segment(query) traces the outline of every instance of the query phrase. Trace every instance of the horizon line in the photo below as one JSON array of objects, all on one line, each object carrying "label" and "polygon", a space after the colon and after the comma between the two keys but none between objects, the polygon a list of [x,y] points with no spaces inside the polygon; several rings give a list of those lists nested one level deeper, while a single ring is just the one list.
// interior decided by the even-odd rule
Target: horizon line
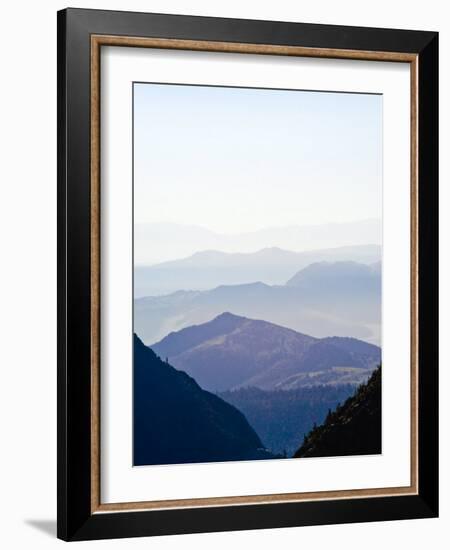
[{"label": "horizon line", "polygon": [[315,252],[322,252],[338,250],[348,248],[352,248],[375,247],[382,248],[382,244],[371,242],[364,244],[354,244],[331,247],[317,248],[298,250],[294,250],[276,246],[271,246],[263,247],[253,251],[241,252],[231,252],[213,248],[207,249],[202,249],[187,255],[168,260],[156,261],[153,263],[134,263],[134,268],[155,267],[159,265],[186,260],[192,258],[197,255],[209,253],[216,253],[227,256],[243,256],[254,255],[266,251],[275,250],[295,254],[299,254]]},{"label": "horizon line", "polygon": [[241,231],[233,232],[220,231],[210,228],[205,225],[201,225],[190,223],[182,223],[167,221],[148,221],[135,221],[133,225],[136,229],[137,226],[147,226],[168,225],[183,228],[193,228],[205,230],[211,233],[222,236],[237,236],[245,234],[251,234],[269,230],[312,228],[334,225],[347,225],[372,222],[382,223],[382,218],[372,217],[346,221],[329,221],[321,223],[292,224],[284,225],[272,225],[259,227],[258,229],[250,229]]}]

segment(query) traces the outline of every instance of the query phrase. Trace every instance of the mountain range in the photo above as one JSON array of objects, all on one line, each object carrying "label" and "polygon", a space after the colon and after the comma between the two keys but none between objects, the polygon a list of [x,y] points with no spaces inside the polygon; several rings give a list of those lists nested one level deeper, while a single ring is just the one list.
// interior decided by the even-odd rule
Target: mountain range
[{"label": "mountain range", "polygon": [[253,252],[268,247],[276,247],[294,251],[323,249],[344,246],[364,245],[368,243],[381,244],[381,220],[377,219],[365,220],[341,223],[331,223],[311,225],[294,225],[282,227],[268,227],[257,230],[231,234],[218,233],[201,226],[176,224],[172,223],[136,223],[134,227],[134,248],[136,265],[147,265],[189,256],[200,250],[220,250],[224,252]]},{"label": "mountain range", "polygon": [[145,296],[157,296],[171,293],[182,289],[189,290],[209,290],[221,285],[232,285],[247,284],[258,280],[269,285],[278,285],[283,284],[301,270],[313,263],[322,262],[352,261],[364,264],[373,264],[381,260],[381,247],[377,245],[361,245],[359,246],[345,246],[336,248],[294,252],[275,247],[262,249],[251,253],[230,253],[214,250],[198,252],[186,258],[169,261],[150,266],[135,265],[134,274],[134,296],[137,298]]},{"label": "mountain range", "polygon": [[134,321],[135,331],[147,345],[160,340],[170,333],[194,325],[208,322],[225,310],[239,316],[261,319],[320,338],[331,335],[352,337],[378,344],[380,340],[381,302],[381,271],[379,263],[369,265],[349,261],[345,262],[322,262],[311,264],[291,276],[284,285],[270,285],[260,282],[236,285],[221,285],[211,290],[200,291],[180,290],[169,295],[138,298],[134,300]]},{"label": "mountain range", "polygon": [[260,439],[241,412],[217,396],[204,390],[188,375],[175,369],[168,363],[164,362],[134,334],[134,348],[133,451],[133,465],[168,464],[237,460],[266,459],[275,457],[264,449]]},{"label": "mountain range", "polygon": [[301,387],[322,384],[358,383],[367,378],[381,360],[381,350],[377,346],[352,338],[330,337],[320,339],[265,321],[252,319],[223,312],[210,322],[173,332],[158,342],[151,345],[152,349],[176,368],[186,372],[194,378],[203,389],[219,392],[245,387],[254,387],[266,390],[296,389]]}]

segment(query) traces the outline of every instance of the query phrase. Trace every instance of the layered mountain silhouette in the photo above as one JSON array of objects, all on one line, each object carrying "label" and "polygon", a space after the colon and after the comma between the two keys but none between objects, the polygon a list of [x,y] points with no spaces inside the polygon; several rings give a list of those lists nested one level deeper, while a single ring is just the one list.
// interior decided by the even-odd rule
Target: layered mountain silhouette
[{"label": "layered mountain silhouette", "polygon": [[187,257],[150,266],[135,266],[134,275],[134,291],[136,297],[164,295],[181,289],[200,290],[209,290],[221,285],[231,285],[246,284],[256,281],[261,281],[267,284],[283,284],[300,270],[313,263],[321,262],[352,261],[364,264],[373,264],[381,259],[381,247],[377,245],[359,245],[301,252],[293,252],[276,247],[266,248],[250,253],[230,253],[214,250],[206,250]]},{"label": "layered mountain silhouette", "polygon": [[210,322],[186,328],[170,334],[150,347],[177,368],[193,376],[202,388],[212,391],[223,391],[245,387],[256,387],[264,390],[295,389],[300,387],[321,384],[355,383],[366,379],[380,361],[380,348],[371,344],[351,338],[338,337],[318,339],[269,322],[251,319],[229,313],[222,313]]},{"label": "layered mountain silhouette", "polygon": [[134,301],[134,314],[135,330],[148,345],[161,339],[169,333],[194,325],[208,322],[224,311],[229,311],[236,315],[266,320],[319,338],[332,334],[339,336],[350,336],[378,344],[380,335],[381,297],[381,278],[380,265],[376,263],[370,266],[354,262],[319,262],[311,265],[291,276],[285,285],[268,285],[261,282],[236,285],[222,285],[207,291],[179,291],[169,295],[140,298]]},{"label": "layered mountain silhouette", "polygon": [[293,456],[297,458],[373,454],[378,454],[382,452],[381,429],[381,366],[374,371],[368,382],[360,387],[357,392],[334,411],[329,413],[324,423],[312,429],[310,433],[306,436],[303,443]]},{"label": "layered mountain silhouette", "polygon": [[134,334],[134,458],[134,465],[167,464],[274,458],[263,448],[263,444],[242,413],[218,397],[204,390],[186,373],[178,371],[169,364],[164,362]]},{"label": "layered mountain silhouette", "polygon": [[378,290],[380,282],[380,262],[376,262],[370,265],[360,263],[352,261],[343,261],[339,262],[321,262],[313,263],[297,273],[293,277],[287,281],[286,286],[315,290],[320,287],[325,292],[333,292],[337,290],[340,292],[354,292],[360,290],[367,292],[373,289]]},{"label": "layered mountain silhouette", "polygon": [[[277,247],[289,250],[314,250],[338,247],[346,245],[362,245],[381,242],[381,219],[370,219],[352,222],[297,226],[269,227],[254,231],[231,234],[223,234],[212,231],[200,226],[168,223],[135,224],[135,260],[138,265],[148,265],[160,262],[189,256],[200,250],[220,250],[226,252],[245,252],[261,250],[266,247]],[[353,259],[349,257],[344,259]]]}]

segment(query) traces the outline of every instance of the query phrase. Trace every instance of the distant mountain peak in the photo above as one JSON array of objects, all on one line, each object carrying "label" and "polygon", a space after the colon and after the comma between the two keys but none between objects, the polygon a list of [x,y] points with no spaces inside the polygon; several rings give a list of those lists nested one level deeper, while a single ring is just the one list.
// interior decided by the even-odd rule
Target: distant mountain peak
[{"label": "distant mountain peak", "polygon": [[247,318],[233,314],[233,313],[226,311],[216,316],[211,322],[213,322],[221,320],[248,320]]},{"label": "distant mountain peak", "polygon": [[212,249],[208,249],[208,250],[199,251],[194,253],[190,256],[187,258],[213,258],[227,256],[227,253],[222,251]]},{"label": "distant mountain peak", "polygon": [[327,261],[314,262],[299,271],[286,282],[286,286],[297,286],[310,282],[316,285],[321,283],[321,281],[326,280],[336,281],[344,279],[350,282],[355,278],[362,280],[366,279],[371,280],[376,279],[379,275],[376,268],[366,264],[354,261],[346,261],[342,260],[333,262]]},{"label": "distant mountain peak", "polygon": [[279,226],[262,228],[254,230],[247,230],[237,233],[224,233],[198,226],[167,223],[141,224],[135,224],[135,258],[138,264],[147,265],[189,256],[197,250],[221,250],[235,253],[259,250],[265,247],[272,246],[287,250],[311,250],[328,249],[343,246],[359,246],[368,243],[381,243],[381,220],[362,220],[351,222]]},{"label": "distant mountain peak", "polygon": [[198,328],[205,327],[216,327],[218,333],[226,333],[235,330],[236,328],[249,321],[249,319],[245,317],[237,315],[231,312],[227,311],[218,315],[211,320],[205,323],[198,325],[194,325]]},{"label": "distant mountain peak", "polygon": [[362,263],[351,260],[341,260],[337,261],[324,261],[314,262],[302,269],[301,271],[306,272],[313,272],[326,270],[331,269],[335,269],[341,271],[349,270],[353,269],[358,270],[363,270],[367,271],[368,267],[367,265]]},{"label": "distant mountain peak", "polygon": [[261,256],[268,255],[266,256],[283,255],[294,255],[298,254],[297,252],[289,250],[276,246],[273,246],[269,247],[265,247],[254,252],[255,255],[259,255]]},{"label": "distant mountain peak", "polygon": [[224,249],[208,247],[194,252],[190,255],[180,255],[178,259],[154,263],[150,266],[141,265],[136,259],[134,273],[135,297],[165,295],[180,289],[210,290],[221,285],[238,285],[260,280],[269,285],[280,285],[309,264],[326,260],[333,262],[340,260],[353,260],[367,264],[377,262],[381,257],[381,248],[376,245],[367,245],[347,246],[298,252],[299,245],[288,248],[284,246],[271,246],[268,241],[266,247],[256,247],[249,245],[246,251],[228,251]]},{"label": "distant mountain peak", "polygon": [[194,325],[197,327],[217,325],[220,323],[226,323],[226,329],[233,329],[245,327],[249,329],[263,329],[267,330],[280,331],[297,335],[314,340],[314,337],[306,335],[292,329],[278,325],[278,324],[260,319],[255,319],[239,315],[229,312],[223,312],[211,320],[201,325]]},{"label": "distant mountain peak", "polygon": [[236,289],[240,290],[263,289],[268,288],[272,285],[269,285],[260,281],[252,282],[234,285],[220,285],[210,291],[210,292],[214,292],[223,289],[229,289],[234,292]]}]

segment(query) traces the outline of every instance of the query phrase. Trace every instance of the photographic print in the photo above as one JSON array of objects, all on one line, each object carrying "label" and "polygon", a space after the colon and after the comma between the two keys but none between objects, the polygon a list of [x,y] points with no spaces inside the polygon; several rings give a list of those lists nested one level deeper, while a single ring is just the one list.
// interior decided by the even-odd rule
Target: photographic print
[{"label": "photographic print", "polygon": [[381,400],[382,206],[382,94],[372,94],[134,82],[133,86],[134,284],[133,423],[133,462],[134,466],[258,460],[279,460],[378,454],[382,452]]}]

